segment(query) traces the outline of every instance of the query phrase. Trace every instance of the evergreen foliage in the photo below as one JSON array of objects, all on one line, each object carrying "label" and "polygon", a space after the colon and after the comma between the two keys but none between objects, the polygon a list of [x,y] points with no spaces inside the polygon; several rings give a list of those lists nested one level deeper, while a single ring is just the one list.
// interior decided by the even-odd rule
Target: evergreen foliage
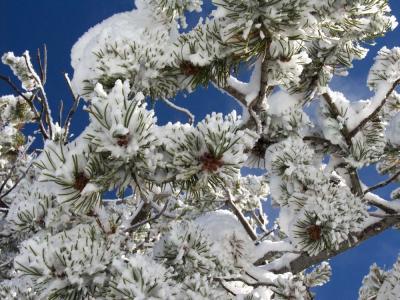
[{"label": "evergreen foliage", "polygon": [[[46,93],[46,48],[36,70],[27,50],[20,57],[11,52],[2,55],[2,62],[10,67],[21,87],[5,76],[0,77],[16,94],[0,96],[0,299],[313,299],[312,288],[327,283],[333,271],[326,260],[389,228],[400,227],[400,97],[397,91],[400,83],[400,48],[381,48],[369,73],[367,84],[373,94],[369,100],[349,101],[344,94],[331,90],[328,83],[335,76],[345,76],[355,60],[363,59],[369,50],[365,46],[397,25],[386,0],[213,0],[214,11],[192,28],[187,29],[186,18],[188,12],[201,13],[203,0],[136,0],[136,10],[115,15],[86,32],[72,49],[73,80],[65,76],[74,101],[64,124],[55,123]],[[212,112],[196,124],[190,111],[175,104],[172,99],[179,93],[189,94],[200,86],[211,84],[228,94],[241,105],[243,111],[226,114]],[[383,271],[373,264],[359,292],[359,299],[397,299],[400,292],[400,264],[398,260],[390,271]],[[153,108],[160,100],[189,117],[189,122],[160,125]],[[68,131],[80,100],[84,101],[91,122],[76,138]],[[372,163],[385,179],[367,187],[358,175],[361,169]],[[391,183],[397,184],[388,200],[380,198],[374,191]],[[279,217],[271,222],[266,207],[268,200],[279,209]],[[249,82],[238,80],[245,66],[252,72]],[[244,167],[258,168],[263,175],[244,175]],[[42,137],[44,149],[31,149],[33,141]],[[28,133],[22,129],[28,122],[37,126],[37,131]],[[307,106],[315,101],[313,115]]]}]

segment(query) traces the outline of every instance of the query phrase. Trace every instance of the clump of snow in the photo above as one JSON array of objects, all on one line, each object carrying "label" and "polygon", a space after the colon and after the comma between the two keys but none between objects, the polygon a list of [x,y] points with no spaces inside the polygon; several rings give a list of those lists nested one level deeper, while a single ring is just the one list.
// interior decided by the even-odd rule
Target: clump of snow
[{"label": "clump of snow", "polygon": [[[158,76],[158,70],[163,68],[165,64],[170,62],[173,57],[171,50],[172,46],[166,46],[166,43],[170,43],[170,33],[168,27],[163,24],[146,5],[139,1],[138,9],[128,12],[116,14],[92,28],[79,39],[72,49],[71,56],[71,63],[74,70],[74,76],[72,80],[72,84],[76,92],[81,95],[88,94],[90,85],[94,85],[99,80],[104,83],[111,80],[111,86],[118,79],[126,78],[130,74],[136,74],[134,79],[140,88],[149,88],[149,82]],[[151,64],[150,59],[154,60]]]},{"label": "clump of snow", "polygon": [[39,77],[34,70],[33,66],[31,62],[30,56],[28,51],[25,51],[22,56],[15,56],[13,52],[5,53],[2,57],[2,62],[7,65],[11,68],[15,76],[20,80],[22,84],[22,88],[27,91],[31,91],[39,87],[40,82]]}]

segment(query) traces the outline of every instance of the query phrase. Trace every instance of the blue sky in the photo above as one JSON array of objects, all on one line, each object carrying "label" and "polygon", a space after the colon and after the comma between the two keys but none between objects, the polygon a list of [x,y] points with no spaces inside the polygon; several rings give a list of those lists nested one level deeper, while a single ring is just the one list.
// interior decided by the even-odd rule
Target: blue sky
[{"label": "blue sky", "polygon": [[[37,49],[46,43],[49,51],[49,57],[48,81],[46,87],[54,111],[57,111],[58,102],[62,99],[67,106],[72,102],[63,78],[63,73],[67,72],[72,75],[72,70],[70,64],[70,49],[80,36],[92,26],[115,13],[132,9],[134,0],[0,0],[0,54],[10,50],[20,55],[27,48],[33,57]],[[390,267],[396,259],[400,249],[400,231],[391,230],[366,242],[357,248],[340,255],[332,260],[333,274],[332,281],[323,287],[317,289],[317,299],[338,300],[356,299],[359,286],[364,275],[368,273],[369,266],[375,261],[381,266]],[[364,98],[368,96],[369,92],[365,84],[368,70],[377,51],[385,44],[389,47],[400,46],[400,27],[385,37],[378,40],[376,45],[372,47],[367,59],[355,63],[349,77],[343,78],[338,78],[333,81],[332,87],[346,93],[351,99]],[[240,108],[231,100],[211,87],[207,89],[201,88],[186,98],[181,96],[177,101],[195,113],[198,121],[211,111],[226,112]],[[156,108],[160,122],[181,120],[181,116],[161,104],[157,104]],[[360,172],[364,181],[371,184],[380,181],[372,166]],[[73,132],[80,132],[87,122],[87,117],[85,113],[80,113],[75,118],[72,128]],[[400,19],[400,0],[390,0],[391,6],[394,14]],[[12,93],[4,83],[0,82],[0,95]],[[380,195],[387,198],[391,187],[379,191]],[[0,74],[12,75],[4,66],[0,66]]]}]

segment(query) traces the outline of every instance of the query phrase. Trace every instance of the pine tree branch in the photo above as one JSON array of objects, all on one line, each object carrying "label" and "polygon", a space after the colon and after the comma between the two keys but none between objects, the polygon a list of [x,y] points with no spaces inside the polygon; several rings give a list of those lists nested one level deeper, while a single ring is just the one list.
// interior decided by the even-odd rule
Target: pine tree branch
[{"label": "pine tree branch", "polygon": [[390,215],[398,214],[400,212],[399,208],[395,205],[393,205],[393,202],[387,201],[383,199],[377,195],[370,192],[369,192],[364,195],[364,199],[371,205],[372,205],[380,209],[386,213]]},{"label": "pine tree branch", "polygon": [[389,184],[398,179],[399,179],[400,175],[400,171],[397,172],[387,179],[375,185],[368,188],[364,191],[364,195],[372,191],[383,187]]},{"label": "pine tree branch", "polygon": [[258,237],[256,233],[251,226],[247,221],[245,217],[239,209],[234,203],[233,201],[233,197],[230,191],[228,190],[226,190],[227,194],[227,204],[232,210],[234,214],[235,214],[239,221],[243,226],[247,233],[253,241],[257,241]]},{"label": "pine tree branch", "polygon": [[[43,85],[44,84],[32,68],[28,60],[27,54],[23,54],[23,57],[25,61],[26,66],[28,70],[33,76],[38,86],[38,89],[41,95],[41,97],[37,96],[40,101],[41,105],[42,105],[46,123],[48,128],[48,136],[53,139],[53,126],[54,124],[52,118],[47,96]],[[47,49],[46,51],[46,65],[47,63]]]},{"label": "pine tree branch", "polygon": [[350,133],[349,131],[349,137],[350,139],[356,135],[368,122],[375,118],[385,104],[387,100],[395,89],[400,83],[400,77],[399,79],[395,81],[391,87],[385,95],[384,99],[381,100],[379,105],[378,105],[372,113],[362,120],[360,122]]},{"label": "pine tree branch", "polygon": [[0,74],[0,79],[7,83],[15,92],[25,100],[28,102],[30,101],[30,99],[24,95],[22,91],[12,82],[11,78]]},{"label": "pine tree branch", "polygon": [[11,180],[12,175],[16,168],[17,164],[15,162],[13,165],[8,172],[8,173],[4,179],[1,185],[0,186],[0,196],[7,183],[10,178]]},{"label": "pine tree branch", "polygon": [[375,222],[370,225],[368,225],[365,229],[358,233],[351,234],[347,240],[340,243],[337,249],[325,250],[314,256],[310,256],[306,253],[304,253],[290,261],[286,261],[278,268],[273,268],[269,269],[267,264],[266,269],[275,273],[280,273],[291,272],[296,274],[314,265],[318,264],[331,258],[343,252],[353,248],[359,245],[366,240],[371,238],[396,225],[400,225],[400,216],[386,216],[386,217]]},{"label": "pine tree branch", "polygon": [[216,81],[212,81],[213,85],[219,89],[221,89],[237,101],[243,106],[247,108],[248,105],[246,99],[246,95],[241,92],[232,86],[227,84],[228,85],[223,86],[219,86]]},{"label": "pine tree branch", "polygon": [[163,101],[170,107],[174,109],[187,115],[189,124],[192,125],[194,124],[195,116],[187,109],[183,107],[177,105],[173,103],[167,99],[166,98],[162,98],[162,102]]},{"label": "pine tree branch", "polygon": [[217,279],[215,280],[219,281],[220,285],[227,293],[233,295],[231,296],[237,297],[237,294],[235,293],[231,290],[224,284],[224,280],[221,279]]},{"label": "pine tree branch", "polygon": [[[351,182],[351,189],[354,194],[360,196],[363,194],[361,184],[356,168],[352,167],[349,167],[349,174]],[[322,94],[322,96],[328,105],[333,118],[337,120],[341,115],[338,109],[329,93],[328,94],[327,92]],[[352,139],[350,135],[350,132],[347,127],[345,123],[340,130],[340,131],[345,140],[348,147],[349,148],[351,148],[353,144],[352,143]]]},{"label": "pine tree branch", "polygon": [[[271,59],[270,50],[271,40],[270,35],[266,29],[264,28],[263,33],[268,37],[267,40],[262,59],[261,67],[260,82],[260,87],[258,97],[257,97],[255,102],[252,106],[252,107],[255,111],[260,112],[262,108],[261,105],[263,103],[264,99],[268,98],[274,90],[274,86],[270,86],[268,82],[268,66],[269,62]],[[262,21],[261,24],[263,24]]]},{"label": "pine tree branch", "polygon": [[[338,120],[339,117],[341,117],[339,110],[335,104],[333,99],[332,98],[329,93],[325,92],[327,93],[323,93],[322,96],[327,104],[328,104],[330,112],[331,112],[332,116],[335,120]],[[350,135],[349,136],[350,133],[346,125],[344,123],[341,129],[342,130],[340,130],[346,142],[346,143],[349,147],[352,145],[352,141]]]},{"label": "pine tree branch", "polygon": [[[139,222],[136,222],[131,226],[125,230],[123,231],[129,233],[144,225],[153,221],[161,217],[168,207],[169,199],[167,199],[163,207],[155,216],[148,219],[145,219]],[[150,204],[146,203],[145,204],[145,205],[149,205],[151,208]]]},{"label": "pine tree branch", "polygon": [[68,136],[72,119],[77,110],[77,109],[79,105],[80,95],[75,95],[72,86],[70,79],[67,73],[64,73],[64,77],[70,92],[73,99],[73,104],[69,111],[65,122],[63,128],[64,128],[65,136],[66,142],[68,137]]},{"label": "pine tree branch", "polygon": [[39,66],[40,72],[41,81],[43,84],[44,85],[46,83],[47,79],[47,48],[46,44],[43,44],[43,62],[41,56],[41,52],[39,48],[37,50],[37,58]]},{"label": "pine tree branch", "polygon": [[11,193],[17,186],[26,176],[33,163],[33,161],[31,161],[24,172],[22,174],[16,181],[7,191],[0,195],[0,201],[5,197]]}]

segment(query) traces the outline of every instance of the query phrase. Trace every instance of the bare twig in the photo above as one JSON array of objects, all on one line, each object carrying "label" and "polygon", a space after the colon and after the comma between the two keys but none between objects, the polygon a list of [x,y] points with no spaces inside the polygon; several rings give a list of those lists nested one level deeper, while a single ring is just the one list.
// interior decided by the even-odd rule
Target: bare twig
[{"label": "bare twig", "polygon": [[[32,70],[31,66],[28,61],[28,58],[26,54],[23,54],[24,60],[25,58],[25,63],[28,70],[33,76],[35,80],[38,85],[38,88],[42,97],[39,98],[42,106],[43,106],[44,110],[45,120],[48,126],[48,136],[53,139],[53,122],[49,105],[46,93],[43,86],[43,82],[41,80],[37,75],[34,70]],[[47,64],[47,58],[44,59],[46,60],[45,64]],[[43,69],[47,66],[43,65]],[[45,56],[47,57],[47,53]]]},{"label": "bare twig", "polygon": [[1,200],[14,190],[21,181],[26,175],[32,165],[33,161],[31,162],[30,162],[26,169],[23,173],[17,180],[13,185],[12,187],[7,190],[4,194],[0,195],[0,200]]},{"label": "bare twig", "polygon": [[400,178],[400,171],[397,172],[387,179],[375,185],[368,188],[364,191],[364,195],[367,194],[367,193],[385,186]]},{"label": "bare twig", "polygon": [[0,74],[0,79],[4,81],[20,96],[25,100],[29,102],[30,100],[29,98],[25,96],[21,90],[14,84],[10,78],[10,77],[5,76]]},{"label": "bare twig", "polygon": [[43,63],[41,57],[41,53],[40,49],[37,49],[37,58],[40,70],[40,78],[43,85],[46,83],[47,79],[47,47],[45,43],[43,46]]},{"label": "bare twig", "polygon": [[272,229],[266,232],[260,237],[259,237],[257,242],[260,242],[261,241],[268,236],[273,233],[276,229],[274,229],[276,228]]},{"label": "bare twig", "polygon": [[238,295],[235,293],[231,290],[224,284],[224,280],[220,279],[217,279],[217,282],[218,280],[220,284],[223,289],[230,294],[236,297]]},{"label": "bare twig", "polygon": [[65,73],[64,76],[65,79],[68,87],[72,96],[73,100],[73,104],[67,115],[66,120],[63,127],[64,129],[65,134],[65,138],[67,138],[69,131],[72,119],[78,108],[80,99],[80,95],[75,95],[74,91],[73,90],[71,82],[67,73]]},{"label": "bare twig", "polygon": [[14,171],[15,170],[17,165],[15,164],[13,164],[13,165],[6,176],[0,187],[0,194],[1,194],[7,183],[10,178],[11,178]]},{"label": "bare twig", "polygon": [[162,210],[159,211],[155,216],[137,223],[124,230],[124,232],[131,232],[142,226],[155,220],[161,217],[167,208],[169,201],[169,199],[167,199]]},{"label": "bare twig", "polygon": [[167,99],[166,98],[162,98],[163,101],[170,107],[174,109],[187,115],[189,124],[193,125],[194,123],[195,118],[193,114],[187,109],[179,106],[173,103]]},{"label": "bare twig", "polygon": [[231,208],[233,212],[236,216],[252,240],[255,241],[257,240],[257,235],[256,233],[248,222],[245,217],[239,209],[234,203],[233,201],[233,197],[230,191],[228,190],[226,190],[227,196],[227,203]]},{"label": "bare twig", "polygon": [[66,82],[72,97],[74,101],[77,101],[80,97],[80,95],[76,95],[74,91],[73,90],[71,81],[69,77],[69,74],[68,73],[64,73],[64,78]]}]

